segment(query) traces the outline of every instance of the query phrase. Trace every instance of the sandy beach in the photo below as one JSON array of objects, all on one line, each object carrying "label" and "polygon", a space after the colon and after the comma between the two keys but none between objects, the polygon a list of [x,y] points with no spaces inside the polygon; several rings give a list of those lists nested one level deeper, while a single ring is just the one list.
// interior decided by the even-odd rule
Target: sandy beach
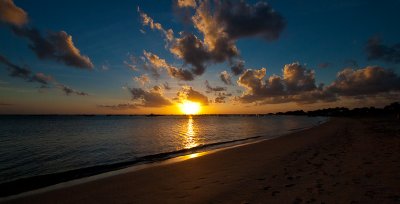
[{"label": "sandy beach", "polygon": [[101,179],[77,185],[11,200],[7,203],[400,203],[400,148],[399,121],[384,119],[361,119],[333,118],[332,120],[317,127],[270,140],[221,151],[180,162],[153,167]]}]

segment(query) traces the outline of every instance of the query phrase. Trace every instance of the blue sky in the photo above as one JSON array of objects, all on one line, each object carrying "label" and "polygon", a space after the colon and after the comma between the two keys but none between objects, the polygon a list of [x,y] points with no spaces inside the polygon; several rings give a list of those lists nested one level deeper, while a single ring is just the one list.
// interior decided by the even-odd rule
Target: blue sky
[{"label": "blue sky", "polygon": [[[137,8],[167,29],[172,29],[177,39],[180,31],[192,33],[204,41],[204,34],[194,27],[192,23],[183,21],[182,13],[186,12],[193,17],[197,8],[178,8],[175,1],[135,0],[122,0],[117,3],[103,0],[97,1],[45,1],[16,0],[12,2],[27,13],[29,20],[24,26],[37,28],[44,36],[49,32],[64,31],[71,36],[75,47],[80,50],[80,54],[89,57],[94,66],[91,70],[66,65],[56,60],[39,59],[28,46],[29,40],[14,34],[7,23],[0,24],[0,54],[11,62],[20,66],[28,66],[33,72],[49,74],[60,83],[77,90],[87,92],[89,96],[66,95],[53,88],[40,90],[40,84],[31,83],[9,75],[5,65],[0,64],[0,102],[9,105],[0,107],[0,113],[17,113],[20,109],[24,113],[92,113],[121,112],[134,113],[165,112],[162,107],[148,107],[141,105],[130,110],[112,109],[117,104],[137,104],[136,100],[131,100],[130,88],[136,87],[145,90],[150,90],[152,86],[168,82],[173,90],[164,90],[163,95],[174,103],[174,98],[184,84],[207,96],[211,102],[217,93],[206,93],[204,81],[208,80],[212,86],[227,87],[227,93],[232,93],[232,97],[226,99],[226,103],[234,106],[245,107],[254,106],[249,112],[260,110],[267,112],[275,110],[332,106],[346,102],[345,98],[326,104],[319,101],[306,105],[290,101],[281,106],[275,103],[259,107],[265,98],[245,104],[236,101],[235,96],[239,98],[244,94],[254,92],[236,83],[240,76],[232,76],[233,85],[225,85],[219,78],[220,72],[231,69],[228,60],[221,63],[208,62],[205,73],[190,81],[184,81],[171,78],[164,72],[158,80],[150,78],[151,82],[143,87],[132,78],[146,73],[132,71],[124,63],[131,55],[139,59],[143,54],[143,50],[153,53],[175,67],[191,70],[191,65],[173,54],[166,46],[164,36],[159,32],[143,24]],[[270,41],[255,35],[246,36],[235,39],[235,43],[240,53],[240,59],[245,60],[245,69],[257,70],[266,67],[265,79],[274,74],[281,76],[284,65],[297,62],[306,69],[314,70],[316,84],[322,83],[328,85],[335,81],[337,73],[347,67],[357,70],[370,66],[378,66],[399,74],[399,63],[381,59],[369,60],[365,48],[369,39],[379,37],[381,43],[389,47],[400,42],[400,29],[398,25],[400,1],[396,0],[374,1],[351,0],[325,1],[307,0],[295,1],[269,0],[268,5],[283,17],[286,25],[277,39]],[[51,108],[45,107],[53,102],[62,105]],[[254,6],[259,1],[246,1],[247,5]],[[372,101],[371,104],[380,104],[388,100]],[[218,104],[208,112],[218,112]],[[389,87],[388,91],[397,92],[396,88]],[[322,64],[326,64],[325,69],[318,66]],[[27,89],[30,93],[22,93]]]}]

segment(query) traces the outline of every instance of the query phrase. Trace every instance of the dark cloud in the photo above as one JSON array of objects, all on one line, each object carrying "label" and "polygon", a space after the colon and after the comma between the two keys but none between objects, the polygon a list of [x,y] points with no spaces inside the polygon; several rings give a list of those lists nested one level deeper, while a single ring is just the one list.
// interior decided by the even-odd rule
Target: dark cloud
[{"label": "dark cloud", "polygon": [[21,28],[13,26],[12,29],[15,34],[22,37],[26,37],[30,42],[29,46],[35,53],[40,59],[49,59],[57,61],[62,62],[66,65],[84,69],[92,69],[94,66],[91,61],[88,57],[80,54],[80,49],[76,48],[72,40],[72,36],[68,35],[65,31],[55,32],[51,32],[44,38],[37,29],[33,28]]},{"label": "dark cloud", "polygon": [[0,102],[0,106],[11,106],[15,104],[8,103],[4,103]]},{"label": "dark cloud", "polygon": [[172,105],[171,101],[165,97],[163,95],[160,87],[156,86],[157,87],[154,87],[150,90],[145,90],[141,88],[129,88],[129,90],[132,96],[132,100],[136,102],[138,102],[134,104],[138,106],[149,107],[160,107]]},{"label": "dark cloud", "polygon": [[386,62],[393,63],[397,64],[400,63],[400,43],[395,44],[391,46],[385,45],[382,42],[380,38],[376,37],[369,39],[366,46],[366,50],[368,58],[368,60],[381,60]]},{"label": "dark cloud", "polygon": [[9,75],[13,77],[21,78],[28,82],[33,82],[41,84],[41,88],[49,88],[50,85],[54,84],[56,88],[60,89],[62,91],[67,95],[75,94],[77,95],[84,96],[88,96],[88,94],[84,92],[75,90],[71,88],[56,81],[52,76],[44,74],[45,73],[35,73],[34,75],[30,69],[21,67],[11,62],[6,58],[4,56],[0,55],[0,63],[4,64],[6,68],[9,72]]},{"label": "dark cloud", "polygon": [[231,1],[225,0],[217,7],[217,11],[215,15],[219,25],[224,26],[224,31],[228,34],[230,38],[237,39],[242,37],[257,36],[261,37],[267,40],[274,40],[278,39],[286,25],[284,18],[269,5],[265,2],[261,1],[253,5],[248,4],[244,1]]},{"label": "dark cloud", "polygon": [[182,33],[180,38],[176,39],[170,50],[174,55],[183,60],[187,63],[193,65],[193,73],[197,75],[202,75],[205,70],[205,65],[211,58],[211,56],[207,49],[201,40],[196,37],[195,35],[186,33]]},{"label": "dark cloud", "polygon": [[380,93],[385,92],[396,91],[400,91],[400,77],[395,74],[392,70],[385,69],[381,67],[377,66],[369,66],[362,69],[355,70],[348,68],[343,70],[338,73],[336,79],[327,89],[341,96],[350,96],[371,95]]},{"label": "dark cloud", "polygon": [[217,96],[214,101],[214,103],[225,103],[225,96]]},{"label": "dark cloud", "polygon": [[32,73],[30,69],[18,66],[19,65],[14,64],[11,62],[5,57],[1,55],[0,56],[0,62],[5,65],[7,70],[8,70],[10,76],[15,77],[21,78],[25,80],[29,80],[31,79],[31,75]]},{"label": "dark cloud", "polygon": [[232,94],[228,93],[221,92],[223,93],[218,93],[217,97],[215,98],[214,103],[225,103],[226,98],[232,96]]},{"label": "dark cloud", "polygon": [[228,89],[225,87],[221,87],[219,86],[213,87],[209,84],[208,80],[205,81],[206,89],[208,91],[205,91],[209,93],[212,92],[218,92],[225,91]]},{"label": "dark cloud", "polygon": [[64,92],[65,95],[69,96],[73,94],[80,96],[89,96],[89,94],[85,92],[79,91],[71,88],[65,85],[61,84],[57,84],[57,88],[58,88],[63,92]]},{"label": "dark cloud", "polygon": [[229,73],[227,71],[223,71],[220,73],[220,77],[221,81],[222,81],[227,85],[232,85],[231,77]]},{"label": "dark cloud", "polygon": [[0,22],[2,22],[11,25],[17,26],[21,26],[25,25],[28,21],[28,16],[26,12],[22,9],[18,7],[14,4],[13,0],[0,0]]},{"label": "dark cloud", "polygon": [[135,109],[139,108],[134,104],[127,103],[125,104],[109,105],[98,105],[97,107],[101,108],[105,108],[115,110],[122,110]]},{"label": "dark cloud", "polygon": [[239,61],[235,63],[234,63],[231,68],[232,73],[236,76],[237,76],[243,73],[245,69],[244,61]]},{"label": "dark cloud", "polygon": [[180,69],[175,67],[169,67],[167,70],[167,71],[169,75],[170,76],[177,79],[185,81],[190,81],[194,79],[193,75],[190,71],[186,70],[185,70],[181,68]]},{"label": "dark cloud", "polygon": [[188,100],[193,102],[197,102],[203,105],[208,105],[209,103],[208,97],[205,95],[195,90],[192,87],[188,86],[184,86],[177,94],[180,101]]}]

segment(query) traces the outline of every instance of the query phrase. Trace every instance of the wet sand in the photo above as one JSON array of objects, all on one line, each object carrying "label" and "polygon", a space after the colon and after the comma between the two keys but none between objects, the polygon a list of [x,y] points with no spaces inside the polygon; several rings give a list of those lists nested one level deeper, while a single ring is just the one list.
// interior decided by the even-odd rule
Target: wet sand
[{"label": "wet sand", "polygon": [[86,183],[11,200],[10,203],[400,203],[400,121],[384,119],[358,119],[334,118],[329,122],[311,129],[270,140],[225,150],[180,162],[148,168],[97,180]]}]

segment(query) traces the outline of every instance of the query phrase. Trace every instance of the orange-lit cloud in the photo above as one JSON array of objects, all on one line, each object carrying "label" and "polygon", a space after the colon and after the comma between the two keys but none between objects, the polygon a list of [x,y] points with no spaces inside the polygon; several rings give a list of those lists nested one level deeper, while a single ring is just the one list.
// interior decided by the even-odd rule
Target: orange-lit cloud
[{"label": "orange-lit cloud", "polygon": [[18,26],[22,26],[28,23],[28,16],[26,12],[22,9],[18,7],[14,4],[13,0],[0,0],[0,21],[11,25]]},{"label": "orange-lit cloud", "polygon": [[165,36],[167,41],[172,41],[174,38],[174,33],[172,29],[165,30],[161,24],[157,22],[156,22],[149,16],[145,13],[141,11],[139,7],[138,6],[138,11],[140,15],[142,22],[142,23],[144,26],[148,26],[153,30],[157,30],[161,32]]},{"label": "orange-lit cloud", "polygon": [[246,92],[238,98],[240,102],[247,103],[257,102],[260,104],[269,104],[295,102],[299,104],[321,102],[331,102],[340,100],[343,98],[351,98],[356,99],[362,97],[374,97],[379,94],[382,97],[393,98],[394,95],[400,96],[400,77],[396,75],[393,71],[379,67],[370,66],[362,69],[355,70],[348,68],[339,72],[335,81],[327,87],[322,84],[316,85],[315,80],[314,71],[307,69],[298,63],[286,64],[283,70],[283,77],[275,75],[270,76],[267,80],[264,80],[266,73],[266,69],[254,70],[248,69],[239,77],[238,84],[246,88]]},{"label": "orange-lit cloud", "polygon": [[157,86],[154,86],[153,88],[149,90],[145,90],[141,88],[129,88],[130,94],[131,92],[132,99],[135,103],[136,106],[149,107],[160,107],[172,105],[171,101],[163,95],[161,87]]},{"label": "orange-lit cloud", "polygon": [[190,81],[194,79],[194,78],[191,72],[190,71],[175,67],[167,63],[165,59],[162,59],[158,56],[152,53],[144,51],[144,54],[147,59],[152,66],[158,69],[162,68],[167,70],[167,72],[170,77],[185,81]]},{"label": "orange-lit cloud", "polygon": [[177,94],[179,100],[182,101],[188,100],[193,102],[197,102],[203,105],[208,105],[209,103],[208,97],[200,92],[193,89],[192,87],[188,86],[184,86]]},{"label": "orange-lit cloud", "polygon": [[198,5],[197,4],[195,0],[178,0],[177,3],[178,6],[182,8],[186,7],[190,7],[194,8]]},{"label": "orange-lit cloud", "polygon": [[342,96],[350,96],[371,95],[380,93],[385,92],[396,91],[400,91],[400,77],[395,73],[391,70],[385,69],[381,67],[377,66],[368,66],[362,69],[355,70],[348,68],[338,72],[336,79],[327,89]]},{"label": "orange-lit cloud", "polygon": [[141,84],[143,86],[148,83],[150,83],[150,79],[147,74],[144,74],[138,77],[134,77],[134,80]]},{"label": "orange-lit cloud", "polygon": [[[161,24],[157,23],[149,16],[138,9],[142,19],[143,25],[146,25],[153,29],[161,31],[167,37],[169,50],[178,58],[182,60],[187,64],[192,66],[191,72],[195,75],[202,75],[205,71],[208,65],[214,63],[228,62],[232,67],[232,72],[236,75],[241,74],[244,70],[244,61],[240,60],[240,56],[239,51],[236,46],[236,40],[240,38],[254,36],[261,37],[268,40],[276,40],[280,35],[286,24],[282,16],[271,8],[269,5],[263,2],[259,2],[253,5],[248,4],[243,1],[237,1],[233,2],[225,1],[219,2],[215,1],[213,5],[207,0],[202,1],[178,1],[178,7],[187,7],[196,8],[191,20],[194,26],[203,36],[203,40],[192,33],[181,32],[179,37],[173,37],[173,33],[165,30]],[[168,36],[170,32],[172,36]]]}]

